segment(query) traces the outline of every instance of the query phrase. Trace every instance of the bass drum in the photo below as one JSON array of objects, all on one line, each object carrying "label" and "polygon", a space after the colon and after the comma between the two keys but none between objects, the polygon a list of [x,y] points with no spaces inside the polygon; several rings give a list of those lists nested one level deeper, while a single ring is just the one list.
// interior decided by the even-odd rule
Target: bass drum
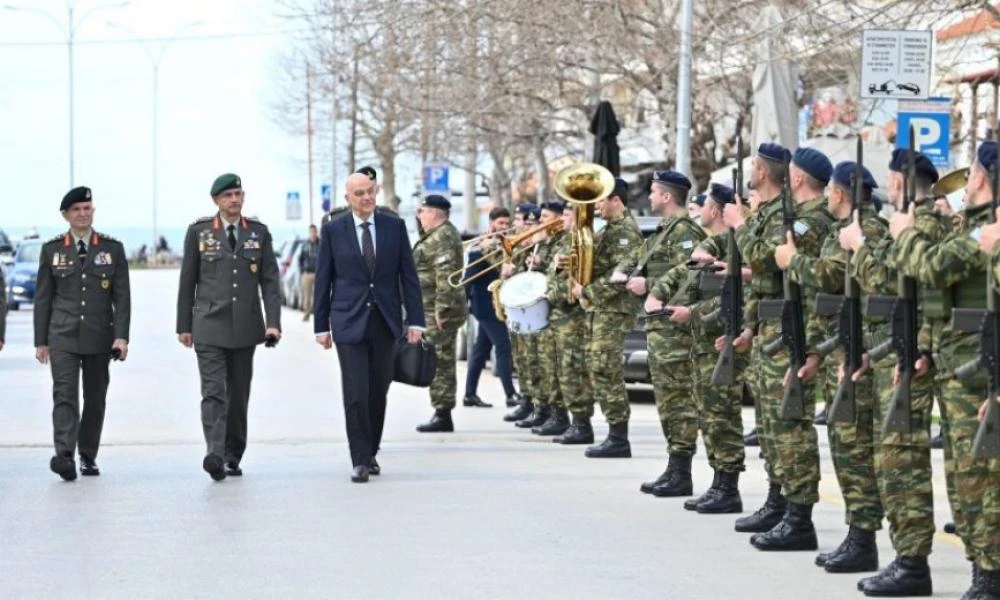
[{"label": "bass drum", "polygon": [[537,272],[524,272],[513,276],[502,284],[499,291],[499,300],[504,309],[508,326],[511,332],[518,334],[531,334],[539,332],[548,326],[549,308],[549,303],[545,296],[547,285],[547,279],[544,273]]}]

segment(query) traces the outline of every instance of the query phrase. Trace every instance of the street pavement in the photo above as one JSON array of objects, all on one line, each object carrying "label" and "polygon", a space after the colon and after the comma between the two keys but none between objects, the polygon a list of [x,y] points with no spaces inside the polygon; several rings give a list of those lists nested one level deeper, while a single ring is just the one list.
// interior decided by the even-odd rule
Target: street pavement
[{"label": "street pavement", "polygon": [[[659,499],[638,493],[639,483],[662,472],[666,453],[654,405],[633,404],[631,460],[584,459],[582,447],[561,447],[504,423],[501,385],[487,371],[479,395],[495,404],[493,409],[456,408],[454,434],[418,435],[413,427],[431,415],[426,391],[394,384],[390,392],[386,434],[379,460],[384,472],[366,485],[351,484],[336,352],[321,350],[298,311],[283,312],[284,337],[276,349],[257,349],[244,477],[213,483],[203,471],[198,378],[194,353],[177,343],[173,325],[177,272],[137,270],[132,273],[133,304],[132,339],[127,362],[113,363],[104,439],[99,461],[103,475],[67,483],[48,471],[51,443],[49,370],[33,361],[31,310],[10,313],[7,344],[0,361],[0,598],[367,598],[611,598],[809,599],[858,597],[855,575],[830,575],[813,565],[814,552],[764,553],[750,547],[747,535],[733,532],[734,516],[702,516],[682,510],[682,499]],[[825,428],[819,428],[823,458],[822,499],[814,511],[822,551],[834,548],[845,535],[843,508],[826,444]],[[936,597],[956,598],[967,588],[969,569],[957,538],[940,533],[931,559]],[[761,462],[751,447],[741,487],[746,512],[758,509],[767,491]],[[940,451],[934,451],[936,514],[939,526],[949,519]],[[697,493],[707,487],[712,477],[701,447],[693,465]],[[885,530],[878,535],[883,565],[894,556]],[[600,438],[607,431],[599,415],[594,419]],[[459,363],[459,381],[464,382],[464,363]],[[745,410],[746,430],[754,414]]]}]

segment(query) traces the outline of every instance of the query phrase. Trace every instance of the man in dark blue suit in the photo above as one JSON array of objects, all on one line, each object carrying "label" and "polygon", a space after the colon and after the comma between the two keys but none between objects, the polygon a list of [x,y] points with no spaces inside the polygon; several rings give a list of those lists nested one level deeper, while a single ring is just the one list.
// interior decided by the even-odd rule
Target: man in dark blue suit
[{"label": "man in dark blue suit", "polygon": [[323,225],[316,273],[314,330],[317,342],[327,350],[336,343],[341,372],[346,426],[353,468],[351,480],[361,484],[381,472],[375,456],[379,448],[384,424],[387,391],[392,380],[394,342],[404,336],[402,308],[405,307],[408,322],[407,338],[410,343],[418,343],[424,327],[420,288],[405,224],[399,217],[375,210],[375,184],[366,174],[356,173],[347,178],[346,199],[352,210]]}]

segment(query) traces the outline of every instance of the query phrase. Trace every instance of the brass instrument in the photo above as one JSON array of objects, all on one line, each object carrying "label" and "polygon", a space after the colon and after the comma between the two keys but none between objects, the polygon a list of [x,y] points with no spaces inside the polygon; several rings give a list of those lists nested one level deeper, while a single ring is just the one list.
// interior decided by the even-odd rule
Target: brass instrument
[{"label": "brass instrument", "polygon": [[940,178],[932,187],[932,193],[936,196],[947,196],[956,191],[963,189],[967,184],[969,177],[970,169],[967,167],[952,171]]},{"label": "brass instrument", "polygon": [[[574,205],[575,225],[571,233],[572,251],[567,270],[571,289],[573,284],[588,285],[592,281],[594,261],[593,227],[594,211],[593,204],[609,196],[614,192],[615,179],[611,172],[599,164],[586,162],[581,162],[566,167],[556,174],[553,187],[557,195]],[[571,292],[568,296],[571,303],[575,301]]]},{"label": "brass instrument", "polygon": [[503,263],[492,264],[468,278],[461,278],[468,268],[481,263],[492,261],[498,254],[503,253],[506,262],[525,252],[526,248],[518,248],[519,245],[536,234],[542,232],[555,233],[562,230],[562,221],[557,219],[550,222],[541,224],[514,236],[500,236],[500,248],[490,252],[450,274],[448,278],[449,285],[456,288],[463,287],[467,284],[478,279],[498,267]]},{"label": "brass instrument", "polygon": [[506,322],[506,316],[503,305],[500,301],[499,291],[502,284],[503,284],[503,280],[498,278],[489,284],[487,289],[491,295],[492,306],[496,317],[500,322]]}]

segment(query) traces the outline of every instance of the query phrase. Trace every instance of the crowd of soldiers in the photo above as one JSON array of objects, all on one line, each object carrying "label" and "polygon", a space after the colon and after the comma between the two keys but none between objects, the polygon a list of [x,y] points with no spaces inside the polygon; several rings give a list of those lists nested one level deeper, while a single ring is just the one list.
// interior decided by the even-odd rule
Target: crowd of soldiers
[{"label": "crowd of soldiers", "polygon": [[[954,329],[951,308],[986,308],[987,269],[1000,269],[994,249],[1000,226],[990,222],[991,173],[997,166],[997,143],[982,142],[966,183],[964,209],[953,215],[931,192],[940,175],[930,160],[921,153],[893,152],[884,193],[896,211],[888,221],[879,215],[878,185],[867,168],[850,160],[836,165],[816,149],[800,148],[793,153],[777,144],[763,143],[752,157],[745,200],[734,188],[718,184],[693,199],[700,210],[699,223],[687,213],[692,184],[683,173],[655,172],[650,193],[651,208],[663,218],[655,233],[644,240],[624,201],[628,185],[622,180],[595,208],[607,225],[595,235],[593,279],[588,285],[567,282],[566,257],[571,254],[575,206],[558,202],[518,206],[514,224],[518,232],[562,218],[562,231],[543,228],[522,243],[527,252],[498,256],[500,278],[528,270],[544,272],[548,280],[549,326],[536,334],[510,334],[520,390],[508,396],[508,421],[561,444],[594,444],[593,407],[597,401],[608,424],[607,439],[586,449],[587,458],[629,457],[629,408],[623,376],[624,341],[642,311],[648,346],[649,366],[668,455],[666,471],[639,488],[658,497],[689,497],[682,507],[698,513],[742,513],[738,481],[745,468],[741,405],[752,397],[769,490],[763,506],[735,522],[735,531],[751,533],[750,543],[761,551],[814,551],[819,547],[811,511],[819,499],[820,461],[814,418],[817,398],[828,398],[847,377],[853,385],[853,419],[832,419],[827,429],[834,468],[845,504],[846,535],[839,547],[816,556],[816,564],[830,573],[876,572],[857,583],[866,596],[931,596],[932,582],[927,560],[935,531],[930,457],[933,402],[937,400],[943,436],[947,493],[956,529],[972,567],[971,586],[962,599],[1000,598],[1000,461],[974,459],[972,444],[988,400],[985,374],[959,380],[953,369],[979,356],[979,335]],[[919,351],[913,368],[900,369],[897,355],[864,356],[860,364],[847,364],[844,350],[819,349],[840,328],[839,317],[815,309],[817,296],[845,293],[845,283],[854,282],[864,297],[896,295],[899,277],[914,278],[919,289]],[[435,415],[420,431],[452,431],[451,411],[455,404],[454,333],[465,317],[465,299],[446,278],[463,264],[461,238],[447,219],[448,205],[435,199],[432,218],[421,213],[423,234],[415,249],[428,323],[440,329],[439,375],[431,389]],[[698,283],[705,271],[731,272],[742,281],[743,329],[730,340],[735,351],[733,384],[712,383],[717,353],[725,345],[722,321],[708,317],[720,308],[720,292]],[[800,286],[805,357],[793,361],[790,350],[772,344],[783,336],[781,320],[762,318],[759,307],[783,298],[786,282]],[[912,374],[909,425],[900,432],[884,427],[890,399],[903,370]],[[714,477],[707,491],[695,497],[690,465],[700,430]],[[879,347],[891,334],[892,320],[865,312],[861,321],[865,350]],[[876,534],[887,519],[896,559],[879,571]],[[794,415],[783,410],[783,399],[792,385],[799,385],[804,407]],[[502,233],[492,226],[495,235],[478,240],[467,258],[470,263],[495,246]],[[731,249],[738,249],[739,263],[730,268]],[[915,195],[903,193],[908,180]]]}]

